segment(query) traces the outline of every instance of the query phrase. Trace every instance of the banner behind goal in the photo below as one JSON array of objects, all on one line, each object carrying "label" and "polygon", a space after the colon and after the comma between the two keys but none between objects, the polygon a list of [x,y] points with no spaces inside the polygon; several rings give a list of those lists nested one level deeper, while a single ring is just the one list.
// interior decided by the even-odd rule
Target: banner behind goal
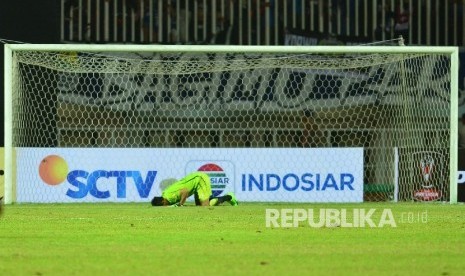
[{"label": "banner behind goal", "polygon": [[210,175],[214,194],[219,195],[234,191],[242,201],[293,202],[428,201],[457,201],[457,97],[458,49],[454,47],[356,46],[188,46],[154,45],[5,45],[5,102],[6,202],[101,202],[149,201],[151,196],[160,194],[163,180],[179,178],[191,171],[204,171]]}]

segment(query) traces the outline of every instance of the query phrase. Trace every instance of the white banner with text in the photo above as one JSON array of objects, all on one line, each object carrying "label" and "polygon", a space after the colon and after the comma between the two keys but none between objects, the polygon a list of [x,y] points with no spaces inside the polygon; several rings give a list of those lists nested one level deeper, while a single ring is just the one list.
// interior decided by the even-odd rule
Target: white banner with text
[{"label": "white banner with text", "polygon": [[179,179],[190,172],[202,171],[208,174],[211,180],[213,196],[221,196],[233,191],[240,202],[363,202],[363,148],[271,148],[207,148],[187,149],[141,148],[17,148],[17,171],[23,173],[17,175],[16,202],[58,203],[65,202],[149,202],[152,197],[161,194],[160,183],[171,178]]}]

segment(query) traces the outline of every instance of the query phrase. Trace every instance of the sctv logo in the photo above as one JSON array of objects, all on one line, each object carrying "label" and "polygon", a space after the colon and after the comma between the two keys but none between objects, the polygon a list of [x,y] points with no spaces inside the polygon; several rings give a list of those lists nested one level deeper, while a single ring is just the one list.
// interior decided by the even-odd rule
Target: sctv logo
[{"label": "sctv logo", "polygon": [[89,194],[94,197],[100,199],[106,199],[112,197],[111,191],[116,191],[116,198],[126,198],[127,195],[128,183],[133,182],[140,198],[147,198],[151,190],[158,171],[148,171],[145,180],[140,171],[124,170],[97,170],[90,172],[83,170],[77,170],[69,171],[67,162],[61,156],[55,155],[49,155],[42,160],[39,166],[39,174],[44,183],[53,186],[59,185],[66,180],[72,186],[66,191],[66,196],[76,199],[84,198]]}]

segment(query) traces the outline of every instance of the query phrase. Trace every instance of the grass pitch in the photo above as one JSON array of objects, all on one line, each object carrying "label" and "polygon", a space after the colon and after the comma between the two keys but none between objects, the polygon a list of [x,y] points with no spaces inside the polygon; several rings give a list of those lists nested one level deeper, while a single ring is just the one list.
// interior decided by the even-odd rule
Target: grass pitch
[{"label": "grass pitch", "polygon": [[[328,204],[242,204],[237,207],[225,206],[209,207],[152,207],[147,204],[22,204],[5,206],[3,215],[0,219],[0,275],[139,275],[143,274],[164,275],[170,274],[183,275],[344,275],[462,275],[465,268],[465,205],[400,203]],[[288,208],[320,209],[329,208],[351,210],[361,208],[390,209],[398,227],[387,226],[379,228],[311,227],[305,222],[296,227],[265,227],[265,212],[267,208],[279,209]],[[377,223],[381,213],[377,213],[371,218]],[[427,211],[427,220],[416,219]]]}]

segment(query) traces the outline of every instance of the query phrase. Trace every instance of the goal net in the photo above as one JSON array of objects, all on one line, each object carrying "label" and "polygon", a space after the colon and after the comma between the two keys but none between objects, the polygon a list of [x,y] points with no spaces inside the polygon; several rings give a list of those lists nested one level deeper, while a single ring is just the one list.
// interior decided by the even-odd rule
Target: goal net
[{"label": "goal net", "polygon": [[160,195],[167,180],[179,179],[191,171],[203,171],[211,177],[213,196],[234,192],[241,201],[281,202],[438,201],[456,202],[457,138],[457,49],[453,47],[361,46],[296,47],[292,46],[189,46],[133,45],[6,45],[5,147],[6,153],[6,194],[8,202],[103,202],[149,201],[155,195]]}]

